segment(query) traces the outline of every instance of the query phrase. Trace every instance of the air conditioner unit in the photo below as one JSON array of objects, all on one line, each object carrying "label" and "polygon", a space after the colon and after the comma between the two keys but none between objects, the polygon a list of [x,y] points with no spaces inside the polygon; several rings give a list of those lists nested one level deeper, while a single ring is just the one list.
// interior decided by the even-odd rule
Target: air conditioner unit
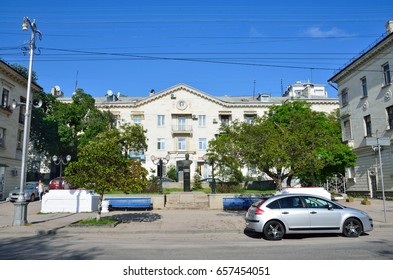
[{"label": "air conditioner unit", "polygon": [[216,124],[217,123],[217,119],[213,119],[213,123]]}]

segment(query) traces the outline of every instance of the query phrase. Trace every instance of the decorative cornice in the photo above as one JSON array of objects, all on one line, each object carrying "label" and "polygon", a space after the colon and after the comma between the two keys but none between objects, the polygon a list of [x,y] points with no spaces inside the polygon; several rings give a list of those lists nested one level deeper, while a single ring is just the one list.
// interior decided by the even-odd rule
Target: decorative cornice
[{"label": "decorative cornice", "polygon": [[[13,81],[25,87],[27,87],[28,79],[16,71],[10,66],[4,62],[0,60],[0,72],[4,75],[9,78]],[[40,91],[44,90],[40,86],[33,82],[32,85],[33,90],[36,91]]]}]

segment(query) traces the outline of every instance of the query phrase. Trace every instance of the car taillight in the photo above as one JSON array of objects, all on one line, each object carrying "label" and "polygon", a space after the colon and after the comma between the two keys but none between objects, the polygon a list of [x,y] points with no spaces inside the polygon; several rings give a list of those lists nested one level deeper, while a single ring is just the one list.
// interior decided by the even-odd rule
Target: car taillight
[{"label": "car taillight", "polygon": [[263,210],[258,207],[257,206],[255,213],[255,215],[262,215],[264,212],[264,210]]}]

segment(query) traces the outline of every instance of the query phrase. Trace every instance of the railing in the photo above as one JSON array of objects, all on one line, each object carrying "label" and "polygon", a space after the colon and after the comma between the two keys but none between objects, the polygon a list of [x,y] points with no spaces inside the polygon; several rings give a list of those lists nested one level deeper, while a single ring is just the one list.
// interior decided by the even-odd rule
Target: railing
[{"label": "railing", "polygon": [[191,125],[173,125],[172,128],[172,132],[183,133],[192,133],[193,129]]}]

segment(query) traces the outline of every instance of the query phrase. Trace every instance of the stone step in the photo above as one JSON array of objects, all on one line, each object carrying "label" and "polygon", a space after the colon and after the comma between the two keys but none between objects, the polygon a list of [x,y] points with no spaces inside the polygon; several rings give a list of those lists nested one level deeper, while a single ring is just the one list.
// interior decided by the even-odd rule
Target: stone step
[{"label": "stone step", "polygon": [[208,209],[209,206],[208,195],[202,192],[183,192],[181,193],[171,193],[167,195],[166,194],[166,199],[165,208],[168,209]]}]

